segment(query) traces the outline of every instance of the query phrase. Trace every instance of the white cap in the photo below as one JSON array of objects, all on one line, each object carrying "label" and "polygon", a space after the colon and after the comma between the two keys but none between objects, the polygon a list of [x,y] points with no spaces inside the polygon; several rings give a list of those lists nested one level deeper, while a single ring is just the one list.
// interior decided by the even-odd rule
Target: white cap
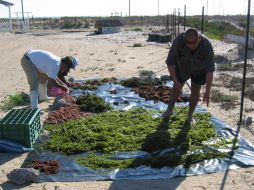
[{"label": "white cap", "polygon": [[78,64],[78,59],[76,57],[72,56],[70,56],[71,61],[72,63],[72,67],[71,68],[75,69]]}]

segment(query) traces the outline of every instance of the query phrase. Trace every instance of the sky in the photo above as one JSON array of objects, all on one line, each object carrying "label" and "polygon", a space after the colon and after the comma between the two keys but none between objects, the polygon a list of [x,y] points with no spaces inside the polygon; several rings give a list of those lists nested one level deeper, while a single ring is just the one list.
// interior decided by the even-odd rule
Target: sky
[{"label": "sky", "polygon": [[[183,15],[184,5],[186,5],[186,15],[200,15],[202,12],[202,6],[206,7],[205,8],[205,14],[212,15],[222,15],[247,14],[248,0],[23,0],[23,6],[24,12],[28,12],[29,17],[48,17],[71,16],[129,16],[129,1],[130,3],[130,12],[131,16],[143,16],[147,15],[151,16],[160,15],[171,14],[174,9],[179,10],[181,15]],[[12,17],[17,17],[17,12],[21,17],[22,8],[21,4],[22,0],[3,0],[10,2],[14,4],[14,6],[11,6],[11,13]],[[9,9],[3,5],[0,5],[0,18],[8,18],[9,14]],[[254,8],[253,11],[251,5],[251,13],[254,12]]]}]

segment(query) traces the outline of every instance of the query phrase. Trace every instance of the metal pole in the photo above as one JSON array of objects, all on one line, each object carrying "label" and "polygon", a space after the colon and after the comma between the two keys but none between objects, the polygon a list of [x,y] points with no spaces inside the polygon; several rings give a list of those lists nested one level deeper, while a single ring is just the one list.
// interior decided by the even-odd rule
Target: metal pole
[{"label": "metal pole", "polygon": [[173,40],[175,37],[175,31],[174,27],[176,26],[174,26],[175,22],[174,24],[175,17],[174,12],[173,10],[172,19],[172,28]]},{"label": "metal pole", "polygon": [[130,0],[129,1],[129,19],[130,17]]},{"label": "metal pole", "polygon": [[[169,15],[167,13],[166,18],[166,31],[168,34],[169,30]],[[172,34],[171,35],[172,37]]]},{"label": "metal pole", "polygon": [[170,23],[171,37],[171,41],[173,41],[174,37],[173,24],[174,20],[173,19],[173,12],[170,17],[170,21],[171,19]]},{"label": "metal pole", "polygon": [[204,31],[204,6],[202,6],[202,18],[201,29],[201,33],[205,32]]},{"label": "metal pole", "polygon": [[9,31],[12,31],[12,23],[11,10],[10,6],[8,6],[9,12]]},{"label": "metal pole", "polygon": [[242,124],[243,109],[244,99],[245,88],[246,76],[246,70],[248,54],[248,48],[249,36],[249,32],[250,16],[250,12],[251,0],[248,0],[248,5],[247,22],[246,35],[245,52],[244,59],[243,76],[242,84],[241,99],[240,115],[239,122],[237,123]]},{"label": "metal pole", "polygon": [[177,24],[176,23],[176,9],[174,9],[174,32],[175,38],[177,34],[175,33],[177,32],[176,29]]},{"label": "metal pole", "polygon": [[186,22],[186,5],[184,5],[184,30],[185,32]]},{"label": "metal pole", "polygon": [[24,13],[23,4],[23,0],[21,0],[22,10],[22,20],[24,21],[25,20],[24,17]]},{"label": "metal pole", "polygon": [[27,21],[26,28],[27,26],[26,31],[28,34],[30,32],[29,19],[29,12],[27,12]]},{"label": "metal pole", "polygon": [[44,32],[46,28],[45,27],[45,20],[46,20],[44,16],[43,21],[43,26]]},{"label": "metal pole", "polygon": [[178,23],[177,21],[178,27],[178,32],[177,32],[179,35],[180,31],[180,9],[178,9],[178,18],[177,19]]},{"label": "metal pole", "polygon": [[208,17],[208,0],[207,0],[206,5],[206,14]]},{"label": "metal pole", "polygon": [[158,1],[158,17],[159,15],[159,0]]}]

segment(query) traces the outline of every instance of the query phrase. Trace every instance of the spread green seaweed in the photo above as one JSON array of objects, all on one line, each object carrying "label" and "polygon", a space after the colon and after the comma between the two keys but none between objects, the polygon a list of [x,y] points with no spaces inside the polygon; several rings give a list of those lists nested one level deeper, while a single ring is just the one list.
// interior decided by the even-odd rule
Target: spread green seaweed
[{"label": "spread green seaweed", "polygon": [[[100,153],[100,157],[96,154],[90,154],[86,157],[79,157],[75,158],[80,164],[86,166],[94,168],[115,168],[121,168],[136,167],[140,165],[148,165],[152,167],[175,166],[181,164],[187,167],[191,164],[199,162],[207,159],[225,157],[227,153],[221,153],[208,147],[222,146],[224,144],[232,144],[232,141],[218,141],[207,143],[210,139],[216,139],[221,138],[216,135],[214,126],[210,123],[211,113],[194,113],[196,124],[190,124],[185,121],[187,111],[186,107],[177,107],[169,123],[163,122],[162,118],[152,117],[159,111],[149,110],[139,108],[127,111],[122,111],[116,110],[100,113],[92,117],[84,118],[75,121],[67,122],[61,125],[49,125],[46,127],[49,131],[51,135],[50,140],[45,144],[45,148],[54,151],[59,152],[66,155],[70,155],[85,152],[93,152]],[[121,160],[111,159],[110,154],[118,152],[133,151],[144,151],[153,152],[172,148],[174,151],[162,156],[154,156],[147,158],[140,158]],[[202,152],[194,150],[204,150]]]}]

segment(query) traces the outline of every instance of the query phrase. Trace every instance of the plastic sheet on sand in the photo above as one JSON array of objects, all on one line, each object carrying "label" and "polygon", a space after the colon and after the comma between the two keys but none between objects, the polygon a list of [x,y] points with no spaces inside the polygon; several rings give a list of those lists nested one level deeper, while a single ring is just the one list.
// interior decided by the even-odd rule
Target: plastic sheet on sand
[{"label": "plastic sheet on sand", "polygon": [[[100,171],[80,166],[69,157],[50,152],[43,152],[40,156],[40,160],[58,160],[60,164],[60,172],[56,175],[46,175],[42,173],[40,175],[40,181],[76,181],[99,180],[109,180],[132,179],[160,179],[171,178],[179,176],[183,176],[198,175],[223,171],[230,169],[236,169],[242,167],[250,166],[254,165],[254,147],[252,145],[233,129],[222,121],[213,116],[212,117],[211,121],[214,125],[218,134],[224,137],[229,138],[237,137],[238,139],[239,148],[234,151],[234,155],[230,158],[216,159],[207,160],[193,165],[190,168],[186,169],[181,166],[178,166],[173,168],[169,167],[165,167],[158,169],[152,168],[145,166],[141,166],[137,168],[133,168],[120,170],[119,169],[113,170],[100,170]],[[141,98],[135,93],[130,91],[130,89],[116,84],[104,84],[97,90],[92,92],[104,98],[108,103],[118,102],[118,105],[111,104],[115,109],[128,110],[137,107],[143,107],[147,109],[165,110],[167,105],[161,102],[154,103],[154,101],[147,101],[143,98]],[[119,159],[143,157],[150,154],[147,152],[140,151],[138,152],[123,152],[115,154],[114,157]],[[78,96],[85,91],[78,90],[71,95]],[[199,105],[195,111],[200,112],[207,111],[201,107]],[[117,90],[117,94],[109,94],[112,89]],[[226,149],[218,149],[218,151],[230,151],[231,148]],[[171,150],[164,150],[160,152],[162,154]],[[130,103],[127,105],[123,103],[126,100]],[[178,106],[185,105],[180,103],[176,105]],[[169,87],[172,84],[168,83]]]}]

